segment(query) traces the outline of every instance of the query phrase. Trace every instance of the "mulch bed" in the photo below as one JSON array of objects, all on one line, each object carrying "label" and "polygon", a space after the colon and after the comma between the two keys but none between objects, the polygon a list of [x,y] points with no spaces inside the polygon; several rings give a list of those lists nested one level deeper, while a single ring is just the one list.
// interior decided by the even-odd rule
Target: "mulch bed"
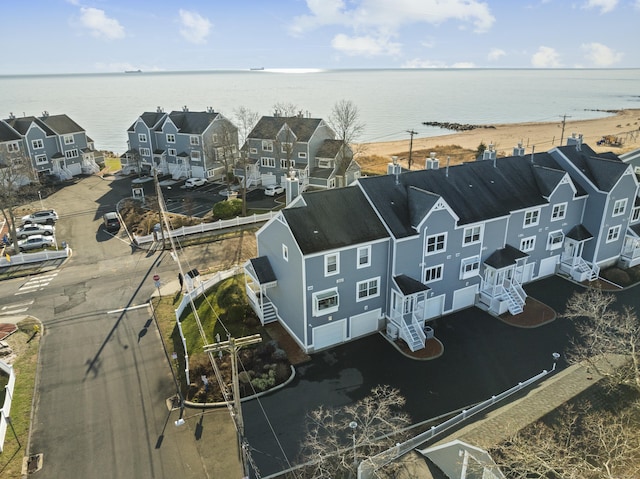
[{"label": "mulch bed", "polygon": [[273,322],[265,325],[265,329],[271,338],[277,341],[280,348],[284,350],[287,354],[287,356],[291,364],[295,366],[306,362],[310,360],[310,356],[305,353],[279,322]]},{"label": "mulch bed", "polygon": [[435,338],[426,339],[425,347],[419,350],[412,352],[405,341],[401,339],[395,341],[396,346],[406,355],[416,359],[432,359],[440,356],[443,352],[444,348],[441,342]]},{"label": "mulch bed", "polygon": [[18,329],[16,325],[12,323],[1,323],[0,326],[0,340],[4,340],[4,339],[12,334]]},{"label": "mulch bed", "polygon": [[548,306],[532,297],[527,297],[523,312],[517,315],[512,315],[509,313],[505,313],[498,317],[504,322],[513,326],[525,328],[531,328],[541,326],[555,320],[557,316],[556,312]]}]

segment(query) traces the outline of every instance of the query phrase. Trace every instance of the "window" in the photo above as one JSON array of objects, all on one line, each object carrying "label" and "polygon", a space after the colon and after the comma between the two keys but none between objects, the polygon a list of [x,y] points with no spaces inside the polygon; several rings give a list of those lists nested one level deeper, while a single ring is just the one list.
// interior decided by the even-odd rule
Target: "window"
[{"label": "window", "polygon": [[619,199],[621,200],[616,200],[614,204],[612,216],[618,216],[624,214],[626,209],[627,199]]},{"label": "window", "polygon": [[634,222],[640,220],[640,207],[634,207],[632,211],[632,216],[631,221]]},{"label": "window", "polygon": [[201,160],[201,156],[199,151],[191,151],[191,160],[194,161],[198,162]]},{"label": "window", "polygon": [[7,144],[7,152],[10,153],[15,153],[20,151],[20,147],[19,142],[11,142]]},{"label": "window", "polygon": [[169,148],[167,151],[169,156],[175,157],[177,153],[176,149],[172,148]]},{"label": "window", "polygon": [[555,231],[549,233],[547,243],[547,250],[555,250],[561,248],[564,240],[564,235],[562,231]]},{"label": "window", "polygon": [[200,138],[197,136],[190,136],[190,145],[194,146],[198,146],[200,143]]},{"label": "window", "polygon": [[272,142],[268,141],[262,141],[262,150],[272,152],[273,150],[273,146]]},{"label": "window", "polygon": [[65,135],[64,138],[64,144],[67,145],[72,144],[74,143],[74,139],[73,135]]},{"label": "window", "polygon": [[76,149],[73,149],[65,151],[65,157],[66,159],[70,159],[78,157],[78,150]]},{"label": "window", "polygon": [[35,158],[36,164],[39,165],[43,164],[48,163],[48,160],[46,155],[36,155]]},{"label": "window", "polygon": [[530,210],[526,212],[525,211],[523,227],[529,227],[533,226],[538,225],[539,221],[539,216],[540,210],[538,209],[534,209],[536,210]]},{"label": "window", "polygon": [[283,259],[286,261],[288,261],[288,248],[284,243],[282,246],[282,251]]},{"label": "window", "polygon": [[606,241],[607,243],[612,242],[618,240],[620,233],[621,227],[622,226],[618,225],[610,228],[609,229],[607,233],[607,237]]},{"label": "window", "polygon": [[142,143],[146,143],[147,141],[147,135],[145,134],[138,134],[138,141]]},{"label": "window", "polygon": [[257,154],[257,148],[250,148],[250,154]]},{"label": "window", "polygon": [[561,203],[553,206],[551,218],[552,221],[555,221],[560,220],[565,218],[566,214],[567,203]]},{"label": "window", "polygon": [[282,169],[286,169],[289,167],[295,167],[295,160],[280,159],[280,168]]},{"label": "window", "polygon": [[305,152],[299,152],[298,154],[298,158],[302,159],[306,159],[307,157],[307,153]]},{"label": "window", "polygon": [[379,288],[378,286],[380,278],[376,278],[358,282],[356,285],[356,293],[357,295],[356,300],[359,301],[379,296]]},{"label": "window", "polygon": [[366,246],[362,247],[359,247],[357,251],[357,268],[362,268],[367,267],[371,265],[371,246]]},{"label": "window", "polygon": [[148,148],[140,148],[140,155],[144,157],[150,157],[151,155],[150,149]]},{"label": "window", "polygon": [[329,254],[324,257],[325,272],[325,276],[336,275],[334,274],[339,274],[339,254]]},{"label": "window", "polygon": [[173,134],[168,134],[167,133],[166,138],[167,143],[175,143],[175,135]]},{"label": "window", "polygon": [[261,160],[261,166],[265,167],[274,168],[275,168],[275,160],[274,158],[262,157]]},{"label": "window", "polygon": [[291,151],[292,151],[292,143],[287,142],[283,142],[281,145],[281,152],[283,153],[287,153]]},{"label": "window", "polygon": [[337,311],[339,308],[339,297],[337,288],[314,293],[312,297],[313,309],[313,315],[318,316],[331,313]]},{"label": "window", "polygon": [[35,149],[40,149],[44,148],[43,140],[41,139],[35,139],[37,140],[32,140],[32,148]]},{"label": "window", "polygon": [[480,260],[479,256],[474,256],[472,257],[466,258],[461,261],[461,266],[460,279],[466,279],[478,275],[479,270],[480,266]]},{"label": "window", "polygon": [[435,235],[426,237],[426,255],[433,254],[442,251],[446,250],[446,233]]},{"label": "window", "polygon": [[464,233],[463,245],[468,245],[480,242],[481,240],[482,229],[481,226],[475,226],[473,227],[465,228]]},{"label": "window", "polygon": [[535,236],[531,236],[531,237],[524,238],[521,240],[520,247],[520,251],[525,252],[533,251],[535,247],[535,242],[536,238]]},{"label": "window", "polygon": [[433,267],[427,268],[425,271],[425,276],[424,283],[434,282],[442,279],[443,275],[443,265],[438,265]]},{"label": "window", "polygon": [[212,136],[212,142],[215,143],[213,144],[218,143],[218,135],[215,133],[213,133]]}]

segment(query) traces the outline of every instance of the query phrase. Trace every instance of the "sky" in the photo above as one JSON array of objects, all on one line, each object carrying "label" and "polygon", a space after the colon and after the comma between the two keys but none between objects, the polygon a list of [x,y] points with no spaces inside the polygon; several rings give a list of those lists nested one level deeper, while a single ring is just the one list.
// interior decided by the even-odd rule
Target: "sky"
[{"label": "sky", "polygon": [[4,45],[0,75],[121,72],[126,70],[167,71],[241,70],[253,68],[304,70],[312,69],[423,68],[640,68],[637,27],[640,22],[640,0],[223,0],[18,0],[0,0],[0,42]]}]

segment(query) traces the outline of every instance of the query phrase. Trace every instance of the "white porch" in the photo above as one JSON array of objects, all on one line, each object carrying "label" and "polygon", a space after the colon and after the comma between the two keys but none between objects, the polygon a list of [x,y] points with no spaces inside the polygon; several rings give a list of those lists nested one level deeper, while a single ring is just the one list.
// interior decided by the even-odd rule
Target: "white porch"
[{"label": "white porch", "polygon": [[405,275],[400,275],[393,278],[398,290],[392,290],[392,302],[387,325],[387,334],[393,339],[399,338],[405,341],[412,352],[425,348],[426,336],[424,331],[426,314],[426,295],[430,288],[416,280]]},{"label": "white porch", "polygon": [[640,234],[640,225],[634,225],[628,228],[625,238],[618,265],[623,268],[630,268],[640,264]]},{"label": "white porch", "polygon": [[245,289],[249,303],[252,308],[259,318],[262,325],[272,322],[277,321],[279,317],[277,308],[270,299],[267,294],[268,289],[277,286],[277,281],[274,274],[267,257],[261,257],[249,260],[244,266],[245,280]]},{"label": "white porch", "polygon": [[527,254],[507,244],[505,247],[494,252],[484,263],[484,277],[481,282],[479,298],[479,302],[487,307],[488,311],[493,314],[498,315],[508,312],[513,315],[522,313],[526,301],[527,295],[522,286],[523,281],[532,279],[527,277],[533,268],[527,267]]},{"label": "white porch", "polygon": [[584,260],[582,256],[585,243],[594,237],[581,225],[577,225],[565,236],[564,247],[559,266],[560,272],[564,273],[571,277],[574,281],[580,282],[587,281],[593,281],[598,278],[600,269],[596,263],[591,263]]}]

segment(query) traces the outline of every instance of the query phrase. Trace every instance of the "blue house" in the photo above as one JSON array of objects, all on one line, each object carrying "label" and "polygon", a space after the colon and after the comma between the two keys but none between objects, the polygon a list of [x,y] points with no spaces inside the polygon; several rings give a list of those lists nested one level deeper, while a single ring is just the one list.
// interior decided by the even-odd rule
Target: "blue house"
[{"label": "blue house", "polygon": [[[578,138],[571,138],[568,145],[542,153],[525,155],[522,147],[515,148],[512,157],[497,158],[494,149],[488,149],[478,161],[442,168],[435,157],[427,158],[424,170],[401,172],[398,165],[390,164],[387,175],[361,178],[351,187],[319,193],[304,193],[257,232],[258,256],[246,264],[247,288],[251,303],[263,322],[279,320],[307,353],[355,339],[360,335],[383,329],[392,337],[401,337],[413,351],[425,347],[425,326],[430,320],[474,305],[497,315],[522,313],[527,297],[523,284],[558,273],[582,282],[596,279],[601,268],[618,264],[627,266],[639,263],[640,251],[640,214],[636,203],[638,183],[631,167],[611,154],[598,155]],[[358,269],[360,258],[369,266]]]},{"label": "blue house", "polygon": [[228,171],[231,171],[238,158],[238,132],[236,127],[220,113],[210,108],[203,112],[191,112],[186,106],[180,111],[164,112],[159,106],[156,112],[144,112],[128,129],[128,150],[120,157],[124,171],[150,173],[154,170],[161,174],[170,174],[174,179],[191,178],[222,179]]},{"label": "blue house", "polygon": [[0,121],[0,144],[10,157],[30,157],[35,174],[41,176],[52,174],[64,179],[83,174],[89,174],[98,172],[99,168],[96,162],[100,157],[99,153],[95,151],[93,141],[86,134],[85,130],[65,114],[54,115],[44,112],[41,117],[27,116],[18,118],[12,114],[9,118]]}]

